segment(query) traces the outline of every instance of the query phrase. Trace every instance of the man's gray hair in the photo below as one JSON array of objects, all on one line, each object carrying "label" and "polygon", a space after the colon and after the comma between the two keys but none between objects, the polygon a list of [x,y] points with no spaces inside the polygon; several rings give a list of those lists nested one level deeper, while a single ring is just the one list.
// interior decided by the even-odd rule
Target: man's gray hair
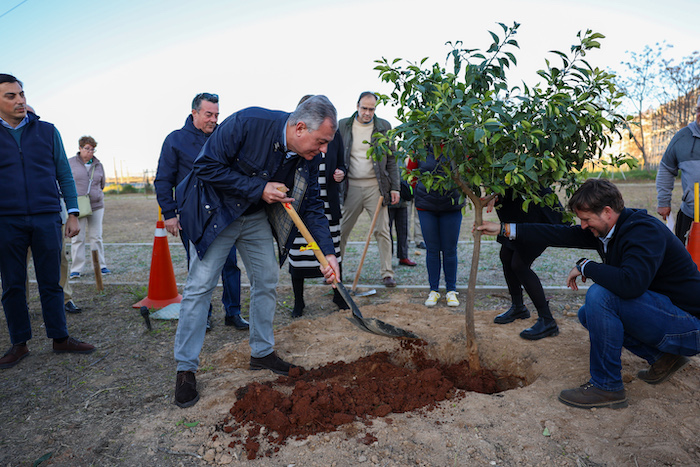
[{"label": "man's gray hair", "polygon": [[316,131],[326,119],[330,119],[333,126],[333,131],[337,131],[337,112],[334,106],[326,96],[322,95],[315,95],[301,103],[291,114],[288,120],[288,125],[292,126],[300,122],[304,122],[310,131]]}]

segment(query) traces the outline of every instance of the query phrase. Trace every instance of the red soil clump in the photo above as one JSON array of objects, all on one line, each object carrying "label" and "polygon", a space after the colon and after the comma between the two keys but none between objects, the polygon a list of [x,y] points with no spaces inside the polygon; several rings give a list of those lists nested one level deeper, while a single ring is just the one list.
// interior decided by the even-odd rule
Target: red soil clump
[{"label": "red soil clump", "polygon": [[[218,428],[223,434],[229,434],[235,439],[230,445],[242,444],[249,459],[255,459],[264,438],[272,445],[281,445],[289,437],[300,439],[317,433],[335,431],[340,426],[358,419],[367,420],[372,417],[384,417],[391,413],[402,413],[422,408],[433,409],[437,402],[464,394],[460,390],[493,393],[521,385],[522,377],[500,377],[490,370],[470,371],[466,361],[448,365],[427,357],[423,349],[426,344],[421,341],[402,340],[401,345],[403,352],[379,352],[349,363],[336,361],[310,371],[295,367],[288,377],[281,377],[274,381],[263,383],[254,382],[236,390],[237,401],[229,411],[233,418],[226,418]],[[369,432],[361,441],[370,444],[373,437]],[[271,455],[272,448],[265,455]]]}]

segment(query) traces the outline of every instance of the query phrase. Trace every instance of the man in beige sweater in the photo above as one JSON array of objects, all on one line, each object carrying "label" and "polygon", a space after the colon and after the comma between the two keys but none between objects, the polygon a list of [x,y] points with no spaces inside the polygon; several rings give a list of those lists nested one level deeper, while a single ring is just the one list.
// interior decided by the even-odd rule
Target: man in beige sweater
[{"label": "man in beige sweater", "polygon": [[350,233],[361,213],[365,211],[373,218],[380,196],[384,199],[374,230],[380,256],[380,270],[383,284],[387,287],[396,287],[392,265],[392,241],[389,228],[387,205],[399,203],[400,183],[399,174],[395,156],[389,156],[377,161],[368,157],[367,152],[374,140],[372,135],[376,133],[385,133],[392,127],[388,122],[375,116],[377,96],[370,92],[363,92],[358,100],[357,110],[351,117],[340,120],[339,127],[345,147],[345,159],[348,163],[347,184],[341,222],[341,255],[345,257],[345,247]]}]

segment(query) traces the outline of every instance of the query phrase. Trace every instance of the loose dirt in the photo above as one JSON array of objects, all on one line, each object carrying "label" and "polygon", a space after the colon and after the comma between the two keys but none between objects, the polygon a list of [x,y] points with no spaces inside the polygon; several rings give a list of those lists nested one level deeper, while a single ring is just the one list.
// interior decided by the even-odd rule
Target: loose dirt
[{"label": "loose dirt", "polygon": [[[279,286],[275,334],[278,354],[305,370],[284,379],[267,371],[249,371],[247,334],[224,326],[219,287],[215,293],[215,327],[207,335],[197,380],[202,399],[193,407],[183,410],[173,404],[175,365],[171,351],[177,323],[157,320],[149,333],[140,314],[130,306],[143,297],[151,251],[108,246],[108,261],[116,273],[105,277],[105,293],[97,293],[89,275],[74,284],[74,297],[84,312],[67,316],[70,334],[99,347],[92,355],[54,355],[43,328],[36,284],[30,286],[30,310],[35,338],[28,343],[32,354],[13,369],[0,371],[0,466],[204,466],[209,465],[342,466],[359,465],[402,466],[523,465],[613,466],[700,465],[700,363],[695,356],[688,366],[662,385],[650,386],[635,377],[648,364],[623,350],[623,376],[631,405],[624,410],[578,410],[557,402],[557,393],[588,381],[588,334],[574,316],[584,296],[570,293],[550,293],[550,303],[561,330],[560,336],[530,343],[518,337],[520,331],[534,322],[534,318],[505,325],[493,325],[494,316],[509,307],[506,295],[481,292],[476,297],[475,323],[482,364],[499,378],[509,375],[504,388],[480,392],[463,390],[458,378],[470,372],[465,366],[464,312],[461,308],[423,307],[426,290],[400,287],[407,278],[394,290],[377,287],[377,295],[356,299],[363,313],[417,333],[426,344],[408,348],[399,341],[361,332],[346,319],[350,312],[337,310],[328,287],[308,285],[304,318],[290,319],[292,296],[288,287]],[[108,197],[105,242],[152,241],[154,200],[144,199],[143,213],[132,198]],[[267,410],[251,396],[269,391],[275,402]],[[10,346],[4,316],[0,320],[0,351]],[[331,411],[318,409],[325,393],[324,405],[341,407],[329,422],[321,416]],[[566,263],[551,255],[547,268],[558,272]],[[307,410],[286,408],[295,398],[308,401]],[[171,240],[174,262],[181,261],[178,243]],[[498,270],[486,265],[480,275],[497,277]],[[243,288],[244,315],[247,311],[248,289]],[[183,279],[182,265],[175,265],[179,283]],[[386,392],[377,381],[396,385]],[[418,277],[420,265],[409,272]],[[413,400],[428,404],[401,404]],[[547,271],[539,274],[548,282]]]}]

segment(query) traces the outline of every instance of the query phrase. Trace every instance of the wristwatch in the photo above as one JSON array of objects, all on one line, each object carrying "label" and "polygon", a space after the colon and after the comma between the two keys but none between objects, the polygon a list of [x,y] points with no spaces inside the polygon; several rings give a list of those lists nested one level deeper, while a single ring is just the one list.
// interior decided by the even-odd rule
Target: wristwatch
[{"label": "wristwatch", "polygon": [[576,267],[579,272],[582,273],[582,266],[588,261],[587,258],[580,258],[576,263]]},{"label": "wristwatch", "polygon": [[79,217],[79,212],[72,212],[68,214],[71,215],[72,215],[76,217]]}]

